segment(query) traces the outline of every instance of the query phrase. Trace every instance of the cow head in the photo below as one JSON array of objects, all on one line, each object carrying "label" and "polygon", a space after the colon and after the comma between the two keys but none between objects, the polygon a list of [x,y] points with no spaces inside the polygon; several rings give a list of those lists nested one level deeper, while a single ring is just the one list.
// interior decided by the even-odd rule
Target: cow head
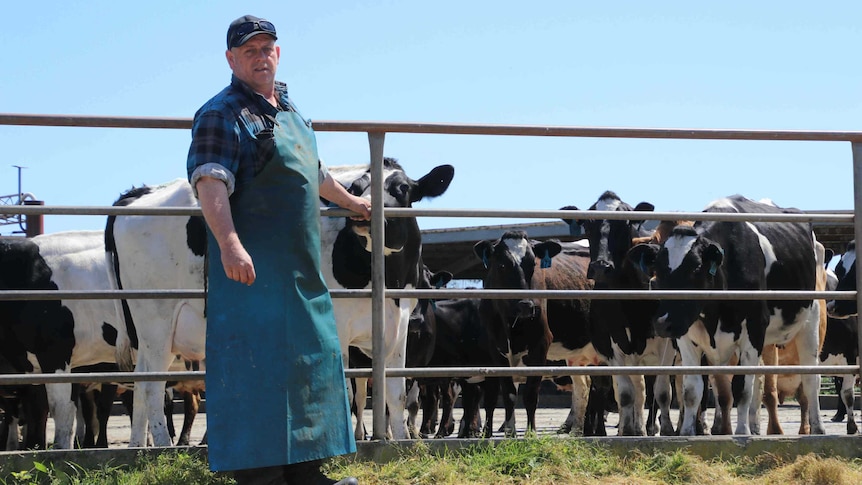
[{"label": "cow head", "polygon": [[[337,231],[333,252],[333,275],[344,288],[365,288],[371,280],[371,238],[369,221],[356,221],[349,218],[344,218],[335,222],[332,230]],[[409,284],[416,285],[419,277],[417,264],[420,254],[421,234],[415,217],[398,217],[385,220],[384,248],[387,288],[403,288]],[[417,180],[410,178],[394,158],[384,158],[383,207],[410,208],[414,202],[441,195],[447,190],[454,175],[454,168],[450,165],[442,165],[434,168],[429,173]],[[346,187],[351,194],[370,199],[371,179],[370,166],[364,165],[355,167],[331,167],[330,171],[337,181]]]},{"label": "cow head", "polygon": [[[838,280],[836,291],[857,291],[856,278],[856,261],[855,240],[849,243],[846,250],[835,267],[834,272]],[[827,311],[830,317],[835,318],[844,319],[858,315],[857,300],[832,300],[827,305]]]},{"label": "cow head", "polygon": [[[557,241],[529,241],[524,231],[508,231],[497,241],[480,241],[474,247],[474,252],[488,270],[482,282],[485,289],[532,290],[545,290],[543,280],[537,274],[541,267],[549,267],[553,257],[560,253],[561,247]],[[513,347],[527,341],[512,337],[515,333],[542,330],[538,327],[547,327],[547,317],[544,299],[526,297],[519,299],[489,299],[482,303],[492,308],[495,315],[494,321],[500,323],[501,328],[488,328],[499,350],[506,350],[516,354],[524,350]],[[541,324],[538,326],[532,324],[537,321]]]},{"label": "cow head", "polygon": [[[600,286],[614,280],[632,244],[632,238],[648,236],[650,232],[643,228],[643,220],[610,220],[602,219],[572,220],[563,219],[574,232],[584,231],[589,241],[591,262],[588,269],[587,277],[594,280]],[[633,208],[628,204],[624,202],[612,191],[605,191],[588,210],[609,211],[654,211],[654,206],[647,202],[642,202]],[[579,210],[574,206],[566,206],[560,210]]]},{"label": "cow head", "polygon": [[[661,246],[654,244],[638,244],[628,254],[629,261],[648,275],[652,275],[650,285],[651,289],[670,290],[704,290],[723,289],[725,284],[722,264],[725,253],[718,244],[700,235],[691,226],[678,226],[667,241]],[[679,338],[686,334],[691,325],[702,318],[705,309],[709,302],[705,300],[666,300],[661,302],[659,309],[659,316],[655,323],[656,334],[663,337]]]},{"label": "cow head", "polygon": [[[405,365],[409,367],[417,367],[427,365],[433,355],[436,341],[436,333],[435,300],[422,298],[418,302],[410,316],[408,327],[406,360]],[[420,275],[418,289],[440,289],[453,279],[452,273],[445,271],[434,273],[420,261]]]}]

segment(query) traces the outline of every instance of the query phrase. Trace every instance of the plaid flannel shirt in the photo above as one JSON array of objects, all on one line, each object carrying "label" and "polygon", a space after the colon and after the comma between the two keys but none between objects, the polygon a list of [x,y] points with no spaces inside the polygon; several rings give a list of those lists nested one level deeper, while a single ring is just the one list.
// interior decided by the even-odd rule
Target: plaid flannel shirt
[{"label": "plaid flannel shirt", "polygon": [[[277,81],[275,86],[280,107],[274,107],[262,96],[256,93],[238,78],[232,75],[231,84],[204,104],[195,114],[192,130],[192,139],[187,160],[187,173],[193,189],[197,195],[196,184],[201,176],[213,177],[226,183],[229,196],[236,189],[251,181],[271,158],[275,150],[273,131],[276,116],[279,111],[298,111],[288,96],[287,85]],[[327,173],[325,165],[319,161],[319,183],[323,182]]]}]

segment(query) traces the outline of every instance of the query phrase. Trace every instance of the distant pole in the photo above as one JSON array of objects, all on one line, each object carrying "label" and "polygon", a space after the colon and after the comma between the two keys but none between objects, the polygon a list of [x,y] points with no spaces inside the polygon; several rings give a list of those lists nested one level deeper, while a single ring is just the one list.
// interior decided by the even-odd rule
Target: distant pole
[{"label": "distant pole", "polygon": [[[33,237],[44,233],[43,214],[37,214],[35,215],[26,215],[24,221],[26,237]],[[23,201],[23,205],[44,205],[44,201],[34,200]]]}]

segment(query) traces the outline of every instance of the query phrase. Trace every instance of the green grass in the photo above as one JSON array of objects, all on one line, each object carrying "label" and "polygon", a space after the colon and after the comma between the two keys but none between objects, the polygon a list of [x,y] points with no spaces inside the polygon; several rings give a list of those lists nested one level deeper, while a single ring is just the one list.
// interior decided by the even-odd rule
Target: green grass
[{"label": "green grass", "polygon": [[[325,467],[327,474],[335,478],[355,475],[363,485],[407,485],[430,484],[474,485],[507,484],[681,484],[767,484],[856,485],[862,482],[862,461],[808,455],[789,460],[766,453],[755,458],[727,457],[706,460],[681,450],[669,453],[646,454],[634,449],[625,456],[620,456],[600,446],[577,440],[542,437],[502,442],[494,446],[481,443],[461,450],[433,452],[421,441],[402,451],[396,458],[382,464],[342,457],[330,461]],[[229,475],[209,472],[204,457],[177,452],[142,458],[133,466],[109,466],[87,470],[71,464],[34,463],[29,470],[8,470],[0,464],[0,485],[25,484],[83,484],[158,485],[232,484]]]}]

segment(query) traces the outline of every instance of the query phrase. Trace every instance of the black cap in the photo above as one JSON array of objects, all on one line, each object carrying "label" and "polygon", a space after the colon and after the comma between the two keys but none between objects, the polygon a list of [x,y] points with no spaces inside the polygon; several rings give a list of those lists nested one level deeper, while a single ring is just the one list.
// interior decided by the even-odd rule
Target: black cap
[{"label": "black cap", "polygon": [[275,39],[277,39],[275,27],[272,23],[264,19],[250,15],[245,15],[235,20],[231,23],[227,32],[227,48],[229,49],[240,46],[256,35],[261,34],[266,34],[271,36]]}]

